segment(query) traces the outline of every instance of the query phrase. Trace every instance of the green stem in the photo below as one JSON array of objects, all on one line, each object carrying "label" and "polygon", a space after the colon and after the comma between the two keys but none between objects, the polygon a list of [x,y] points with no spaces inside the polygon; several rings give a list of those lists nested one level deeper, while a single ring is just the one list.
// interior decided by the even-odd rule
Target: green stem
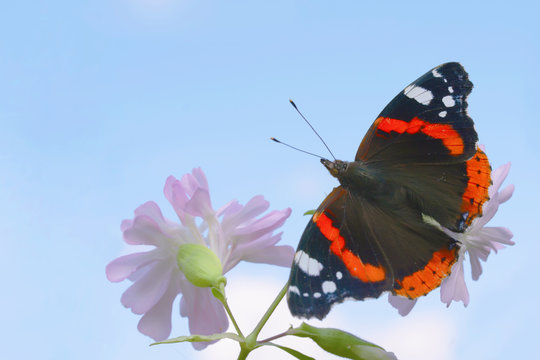
[{"label": "green stem", "polygon": [[287,282],[275,299],[261,319],[257,325],[252,332],[246,339],[246,344],[251,347],[255,345],[257,337],[264,326],[272,314],[287,292],[288,287],[289,283]]},{"label": "green stem", "polygon": [[241,350],[238,356],[237,360],[245,360],[252,349],[247,348],[245,345],[245,344],[240,343]]},{"label": "green stem", "polygon": [[290,334],[290,329],[281,333],[265,339],[263,340],[258,341],[259,344],[261,344],[272,341],[273,340],[286,336]]},{"label": "green stem", "polygon": [[222,296],[221,301],[232,323],[237,332],[238,335],[244,340],[244,336],[237,323],[228,305],[228,303],[225,294],[225,287],[224,283],[220,283],[220,286],[219,291],[221,292]]}]

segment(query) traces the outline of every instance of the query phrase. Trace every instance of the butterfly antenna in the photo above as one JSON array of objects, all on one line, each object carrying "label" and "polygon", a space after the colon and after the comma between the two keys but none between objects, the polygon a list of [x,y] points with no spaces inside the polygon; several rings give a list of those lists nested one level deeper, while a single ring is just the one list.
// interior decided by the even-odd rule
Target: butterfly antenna
[{"label": "butterfly antenna", "polygon": [[317,157],[321,159],[325,159],[324,158],[316,154],[300,149],[288,144],[281,141],[273,137],[269,138],[273,141],[286,146],[288,147],[304,153]]},{"label": "butterfly antenna", "polygon": [[311,124],[306,118],[300,111],[297,107],[295,103],[290,99],[289,101],[294,108],[304,120],[310,127],[313,131],[319,138],[334,159],[335,161],[336,159],[335,157],[328,146],[319,134],[314,128]]}]

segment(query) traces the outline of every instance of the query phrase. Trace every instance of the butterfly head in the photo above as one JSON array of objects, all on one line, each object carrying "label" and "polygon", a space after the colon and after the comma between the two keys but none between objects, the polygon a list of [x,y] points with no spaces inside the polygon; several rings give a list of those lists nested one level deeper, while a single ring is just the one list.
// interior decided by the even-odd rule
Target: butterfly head
[{"label": "butterfly head", "polygon": [[321,159],[321,163],[326,167],[332,176],[339,178],[346,170],[348,166],[349,162],[338,160],[332,161],[325,159]]}]

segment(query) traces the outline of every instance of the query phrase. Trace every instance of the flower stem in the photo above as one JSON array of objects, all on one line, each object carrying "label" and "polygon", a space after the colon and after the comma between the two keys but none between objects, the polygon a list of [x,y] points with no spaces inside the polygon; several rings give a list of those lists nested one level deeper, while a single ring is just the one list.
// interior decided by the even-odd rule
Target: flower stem
[{"label": "flower stem", "polygon": [[287,282],[268,309],[259,322],[252,332],[248,336],[246,339],[246,344],[249,346],[255,346],[257,337],[271,315],[274,311],[285,295],[287,291],[289,283]]},{"label": "flower stem", "polygon": [[245,360],[252,349],[250,349],[244,346],[242,346],[243,344],[239,345],[241,346],[241,350],[238,356],[237,360]]},{"label": "flower stem", "polygon": [[224,283],[220,283],[220,285],[219,292],[220,290],[222,296],[218,297],[218,298],[222,303],[223,304],[226,311],[233,324],[238,335],[242,338],[244,338],[244,336],[237,323],[231,311],[226,298],[225,293],[225,287]]},{"label": "flower stem", "polygon": [[272,341],[273,340],[286,336],[290,334],[290,329],[281,333],[270,337],[263,340],[258,341],[259,345],[260,344]]}]

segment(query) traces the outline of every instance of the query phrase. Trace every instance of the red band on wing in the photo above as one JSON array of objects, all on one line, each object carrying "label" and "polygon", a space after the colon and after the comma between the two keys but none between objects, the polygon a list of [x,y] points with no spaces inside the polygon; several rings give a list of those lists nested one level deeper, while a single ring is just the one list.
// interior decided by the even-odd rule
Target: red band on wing
[{"label": "red band on wing", "polygon": [[323,213],[314,213],[313,220],[321,232],[331,243],[330,247],[331,251],[343,261],[351,275],[359,279],[363,282],[377,282],[385,280],[385,271],[383,267],[366,264],[357,256],[345,247],[345,239],[340,234],[339,229],[333,226],[331,219]]},{"label": "red band on wing", "polygon": [[450,249],[442,249],[434,253],[432,258],[424,268],[400,280],[395,280],[400,289],[394,289],[395,294],[407,297],[413,299],[426,294],[439,286],[444,278],[450,274],[451,268],[456,260],[456,253],[457,247]]},{"label": "red band on wing", "polygon": [[381,117],[376,120],[378,123],[378,129],[387,133],[393,131],[402,134],[406,132],[410,134],[414,134],[420,132],[430,137],[441,140],[451,154],[456,156],[464,153],[464,143],[462,138],[458,132],[449,124],[430,123],[422,120],[415,117],[409,122],[397,119]]},{"label": "red band on wing", "polygon": [[488,193],[488,189],[491,184],[491,168],[486,154],[478,148],[476,154],[466,162],[466,168],[468,179],[467,186],[463,195],[463,200],[461,208],[463,213],[468,213],[468,216],[465,222],[469,226],[475,217],[482,215],[482,206],[489,198]]}]

